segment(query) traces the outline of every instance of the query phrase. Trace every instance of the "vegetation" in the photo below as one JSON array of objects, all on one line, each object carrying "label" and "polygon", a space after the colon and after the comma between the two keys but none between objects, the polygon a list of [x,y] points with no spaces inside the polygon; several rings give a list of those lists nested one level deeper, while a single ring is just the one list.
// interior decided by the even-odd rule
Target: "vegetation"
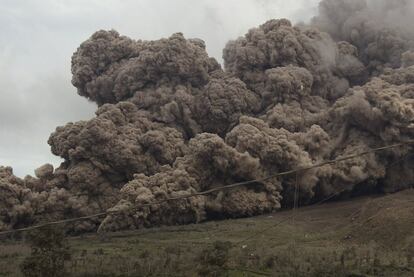
[{"label": "vegetation", "polygon": [[20,266],[22,274],[26,277],[50,277],[63,276],[67,275],[65,265],[65,261],[70,260],[70,253],[69,248],[66,242],[64,230],[48,226],[30,232],[28,236],[28,242],[31,247],[31,254],[24,259]]},{"label": "vegetation", "polygon": [[[42,252],[49,258],[52,252],[61,257],[57,263],[46,259],[48,265],[60,264],[66,275],[73,277],[114,276],[284,276],[414,276],[414,201],[414,190],[404,192],[383,197],[371,197],[302,208],[296,211],[285,211],[262,217],[220,221],[193,225],[158,228],[107,234],[106,238],[94,234],[67,238],[67,245],[57,232],[48,237],[45,231],[40,232],[40,242],[47,237],[45,244],[53,246],[46,249],[55,249]],[[20,269],[20,265],[24,269],[28,261],[33,261],[33,251],[26,242],[9,240],[0,242],[0,276],[24,276]],[[67,250],[71,253],[72,260],[66,260]],[[280,221],[284,223],[271,228]],[[66,276],[61,273],[53,276]],[[40,259],[42,265],[44,260]]]}]

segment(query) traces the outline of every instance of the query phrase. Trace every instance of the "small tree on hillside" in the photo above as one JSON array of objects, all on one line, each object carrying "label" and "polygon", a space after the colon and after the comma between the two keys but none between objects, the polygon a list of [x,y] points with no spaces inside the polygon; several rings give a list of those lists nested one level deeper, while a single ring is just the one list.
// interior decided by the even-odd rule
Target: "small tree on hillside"
[{"label": "small tree on hillside", "polygon": [[31,247],[31,255],[24,259],[24,260],[20,267],[22,272],[25,277],[44,277],[67,276],[64,265],[65,261],[70,259],[70,255],[69,248],[66,242],[64,231],[58,228],[47,226],[31,232],[27,237]]},{"label": "small tree on hillside", "polygon": [[202,276],[210,276],[212,277],[227,276],[226,272],[227,272],[226,268],[229,258],[229,251],[231,247],[231,243],[227,242],[215,241],[212,246],[202,250],[198,257],[196,259],[199,265],[198,268],[198,273]]}]

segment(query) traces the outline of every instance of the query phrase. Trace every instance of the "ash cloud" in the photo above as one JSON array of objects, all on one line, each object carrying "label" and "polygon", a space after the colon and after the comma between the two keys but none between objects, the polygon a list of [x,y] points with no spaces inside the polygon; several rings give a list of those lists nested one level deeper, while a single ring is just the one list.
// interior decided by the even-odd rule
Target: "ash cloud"
[{"label": "ash cloud", "polygon": [[407,146],[376,153],[306,171],[295,175],[276,178],[242,187],[145,207],[140,205],[207,190],[237,182],[258,179],[280,172],[313,165],[326,160],[336,159],[381,146],[411,140],[414,136],[414,61],[412,49],[413,32],[404,25],[413,13],[411,1],[401,1],[325,0],[320,3],[320,13],[308,24],[293,25],[288,19],[271,20],[249,31],[243,36],[229,42],[223,51],[224,69],[206,53],[205,43],[199,39],[189,39],[179,32],[167,38],[151,41],[135,40],[120,35],[115,31],[98,31],[80,46],[72,57],[72,82],[80,95],[96,103],[98,107],[95,118],[58,127],[48,140],[54,154],[65,160],[56,170],[48,163],[35,171],[36,177],[16,178],[10,167],[0,167],[0,229],[12,229],[46,220],[87,215],[107,210],[116,211],[105,218],[78,222],[70,231],[75,233],[95,230],[106,231],[191,223],[214,219],[252,216],[291,206],[297,185],[301,203],[311,204],[333,193],[356,194],[374,192],[394,192],[413,186],[411,147]]},{"label": "ash cloud", "polygon": [[387,67],[398,68],[401,64],[401,56],[405,51],[410,50],[414,47],[413,39],[414,35],[411,25],[414,12],[414,2],[407,0],[397,0],[393,1],[379,0],[324,0],[319,5],[319,15],[313,18],[312,25],[328,33],[337,41],[347,41],[354,45],[358,48],[360,60],[366,65],[371,74],[378,75]]}]

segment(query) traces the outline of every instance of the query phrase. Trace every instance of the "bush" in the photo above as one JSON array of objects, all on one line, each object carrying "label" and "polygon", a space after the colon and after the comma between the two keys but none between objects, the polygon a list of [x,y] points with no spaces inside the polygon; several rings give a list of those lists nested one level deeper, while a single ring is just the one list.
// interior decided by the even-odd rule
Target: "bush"
[{"label": "bush", "polygon": [[31,248],[31,255],[24,259],[24,260],[20,266],[21,271],[25,277],[44,277],[67,276],[64,265],[65,261],[70,260],[70,255],[69,248],[66,242],[64,231],[60,229],[49,226],[30,232],[27,238]]},{"label": "bush", "polygon": [[229,259],[229,251],[231,247],[231,242],[226,242],[216,241],[212,246],[207,248],[203,250],[197,258],[199,265],[198,273],[202,276],[225,276],[226,271],[226,267]]}]

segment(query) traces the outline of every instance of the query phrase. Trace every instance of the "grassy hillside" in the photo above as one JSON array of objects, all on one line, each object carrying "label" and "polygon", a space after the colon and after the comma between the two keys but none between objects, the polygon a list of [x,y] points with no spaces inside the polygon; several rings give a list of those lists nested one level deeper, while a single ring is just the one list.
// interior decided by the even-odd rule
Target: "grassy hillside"
[{"label": "grassy hillside", "polygon": [[[268,276],[414,276],[414,189],[391,195],[359,198],[351,200],[301,208],[253,218],[219,221],[193,225],[169,227],[114,233],[103,236],[92,234],[68,239],[73,258],[65,264],[71,276],[198,276]],[[22,276],[18,266],[31,251],[24,242],[0,241],[0,276]]]}]

